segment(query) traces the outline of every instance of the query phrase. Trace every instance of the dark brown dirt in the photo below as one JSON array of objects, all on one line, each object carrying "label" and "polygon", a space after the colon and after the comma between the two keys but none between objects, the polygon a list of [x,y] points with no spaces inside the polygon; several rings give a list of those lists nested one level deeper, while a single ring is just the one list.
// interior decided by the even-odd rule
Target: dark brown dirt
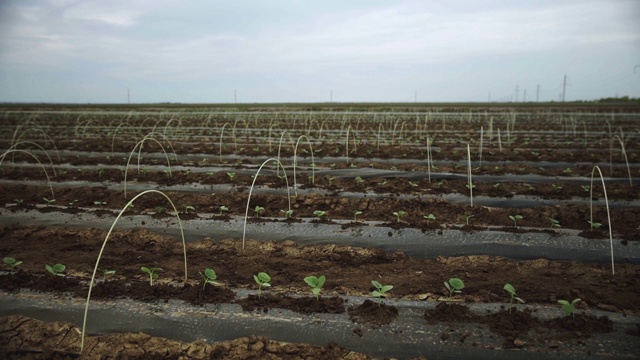
[{"label": "dark brown dirt", "polygon": [[300,297],[278,296],[267,293],[263,293],[260,298],[256,295],[251,295],[235,302],[240,304],[245,311],[255,311],[268,312],[270,308],[276,308],[287,309],[305,314],[318,313],[328,313],[335,314],[344,313],[345,309],[343,304],[344,300],[339,297],[320,297],[317,299],[314,297]]},{"label": "dark brown dirt", "polygon": [[398,309],[392,306],[382,303],[378,304],[378,301],[365,300],[360,306],[349,308],[348,312],[350,318],[353,322],[379,326],[390,324],[398,315]]},{"label": "dark brown dirt", "polygon": [[199,341],[186,343],[163,338],[149,336],[141,333],[112,334],[99,336],[89,336],[85,338],[85,349],[80,355],[80,329],[73,324],[61,322],[45,322],[21,316],[0,317],[0,358],[5,359],[40,360],[57,359],[134,359],[138,360],[157,359],[183,359],[187,360],[214,359],[369,359],[366,355],[358,354],[334,344],[320,346],[272,341],[265,337],[255,337],[243,338],[210,344]]}]

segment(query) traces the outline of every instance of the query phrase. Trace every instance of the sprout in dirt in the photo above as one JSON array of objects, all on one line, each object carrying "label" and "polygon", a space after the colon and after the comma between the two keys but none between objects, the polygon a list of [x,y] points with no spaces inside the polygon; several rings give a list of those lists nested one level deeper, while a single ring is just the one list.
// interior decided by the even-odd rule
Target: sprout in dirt
[{"label": "sprout in dirt", "polygon": [[357,217],[362,214],[363,214],[363,212],[359,210],[354,210],[353,212],[354,216],[354,220],[352,221],[357,222]]},{"label": "sprout in dirt", "polygon": [[232,179],[235,177],[235,173],[233,172],[228,172],[226,173],[229,178]]},{"label": "sprout in dirt", "polygon": [[101,207],[106,205],[107,203],[103,201],[94,201],[94,205],[99,206]]},{"label": "sprout in dirt", "polygon": [[152,267],[151,268],[145,267],[141,267],[141,271],[149,275],[149,280],[150,286],[153,286],[153,281],[159,277],[158,272],[163,270],[162,268]]},{"label": "sprout in dirt", "polygon": [[55,204],[56,199],[49,199],[45,197],[43,197],[43,199],[47,205],[53,205],[54,202]]},{"label": "sprout in dirt", "polygon": [[331,177],[327,176],[325,177],[328,182],[328,186],[331,186],[333,181],[335,180],[335,177]]},{"label": "sprout in dirt", "polygon": [[290,209],[288,210],[281,210],[279,211],[285,214],[285,218],[287,219],[291,218],[294,211],[295,210]]},{"label": "sprout in dirt", "polygon": [[449,296],[448,300],[449,306],[451,303],[453,294],[456,293],[461,293],[461,291],[464,287],[464,283],[461,279],[457,278],[450,278],[448,282],[444,282],[445,287],[446,287],[449,292]]},{"label": "sprout in dirt", "polygon": [[63,277],[65,276],[66,266],[58,263],[52,266],[48,264],[45,265],[46,270],[54,276],[58,276]]},{"label": "sprout in dirt", "polygon": [[23,262],[16,259],[12,257],[4,257],[3,260],[4,265],[9,268],[12,276],[17,272],[16,268],[23,263]]},{"label": "sprout in dirt", "polygon": [[[515,287],[508,283],[504,285],[503,289],[509,293],[510,297],[510,304],[513,304],[514,300],[515,300],[521,303],[525,303],[525,301],[518,297],[517,296],[516,292]],[[511,312],[511,306],[508,311]]]},{"label": "sprout in dirt", "polygon": [[551,227],[554,228],[560,228],[561,226],[559,221],[555,219],[551,218],[550,217]]},{"label": "sprout in dirt", "polygon": [[216,281],[217,277],[217,276],[214,270],[210,268],[206,268],[204,272],[199,272],[199,273],[203,278],[203,289],[205,289],[207,284],[215,285],[219,285],[220,284]]},{"label": "sprout in dirt", "polygon": [[428,215],[424,215],[423,218],[427,220],[427,224],[431,223],[430,222],[430,221],[434,221],[436,220],[436,216],[432,213]]},{"label": "sprout in dirt", "polygon": [[401,210],[402,211],[393,212],[393,215],[396,216],[397,220],[397,222],[400,222],[400,219],[401,217],[406,215],[406,212]]},{"label": "sprout in dirt", "polygon": [[319,295],[326,280],[326,276],[322,275],[320,277],[312,276],[305,277],[304,280],[307,284],[311,287],[313,295],[316,297],[316,300],[319,300]]},{"label": "sprout in dirt", "polygon": [[188,214],[189,212],[190,211],[195,212],[195,208],[194,206],[186,205],[184,206],[185,210],[185,214]]},{"label": "sprout in dirt", "polygon": [[517,227],[517,222],[518,220],[522,220],[523,218],[524,217],[520,215],[516,215],[514,216],[510,215],[509,218],[514,222],[514,226]]},{"label": "sprout in dirt", "polygon": [[261,272],[256,275],[253,275],[255,281],[258,285],[259,286],[258,291],[258,295],[259,299],[261,297],[261,293],[262,287],[269,287],[271,286],[270,281],[271,281],[271,277],[265,272]]},{"label": "sprout in dirt", "polygon": [[591,225],[590,226],[591,230],[597,229],[601,227],[602,225],[601,223],[590,221],[587,222]]},{"label": "sprout in dirt", "polygon": [[[17,206],[21,206],[24,202],[24,200],[22,199],[14,199],[14,202],[15,200]],[[75,201],[77,201],[76,199]]]},{"label": "sprout in dirt", "polygon": [[562,305],[562,310],[566,316],[570,315],[575,316],[576,304],[582,300],[578,298],[575,298],[571,303],[566,300],[558,300],[558,303]]},{"label": "sprout in dirt", "polygon": [[254,209],[255,214],[256,212],[256,217],[260,217],[260,213],[265,211],[265,208],[258,205],[257,204],[255,208]]},{"label": "sprout in dirt", "polygon": [[115,275],[116,271],[117,270],[104,269],[102,270],[103,274],[103,282],[106,282],[107,279]]},{"label": "sprout in dirt", "polygon": [[460,216],[465,220],[467,226],[469,226],[469,220],[475,216],[473,215],[468,214],[464,214]]},{"label": "sprout in dirt", "polygon": [[229,210],[229,208],[223,205],[219,207],[219,216],[222,216],[224,212],[230,211]]},{"label": "sprout in dirt", "polygon": [[355,182],[359,184],[363,182],[363,180],[360,176],[356,176],[354,180],[355,180]]},{"label": "sprout in dirt", "polygon": [[382,305],[381,304],[381,297],[385,297],[385,293],[386,293],[392,289],[393,289],[393,285],[383,285],[378,282],[374,280],[371,281],[372,285],[377,289],[375,290],[370,294],[378,299],[378,306]]},{"label": "sprout in dirt", "polygon": [[325,216],[326,216],[326,211],[319,210],[315,210],[313,213],[313,215],[320,219]]}]

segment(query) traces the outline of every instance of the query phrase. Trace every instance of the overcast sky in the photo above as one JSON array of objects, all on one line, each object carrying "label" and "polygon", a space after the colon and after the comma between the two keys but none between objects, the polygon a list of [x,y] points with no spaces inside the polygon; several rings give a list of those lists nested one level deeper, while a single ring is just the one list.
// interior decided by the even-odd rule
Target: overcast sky
[{"label": "overcast sky", "polygon": [[129,88],[131,102],[279,102],[321,102],[332,101],[409,102],[423,102],[536,100],[539,85],[539,101],[559,100],[567,74],[566,100],[624,96],[640,97],[640,65],[640,0],[473,0],[403,1],[369,0],[348,1],[328,0],[224,0],[191,1],[175,0],[0,0],[0,102],[126,103]]}]

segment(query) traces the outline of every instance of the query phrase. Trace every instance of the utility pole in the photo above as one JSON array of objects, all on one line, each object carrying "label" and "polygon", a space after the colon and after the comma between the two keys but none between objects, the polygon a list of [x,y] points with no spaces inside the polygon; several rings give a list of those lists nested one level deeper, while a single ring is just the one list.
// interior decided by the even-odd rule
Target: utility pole
[{"label": "utility pole", "polygon": [[536,102],[539,102],[539,94],[540,90],[540,86],[538,83],[536,91]]},{"label": "utility pole", "polygon": [[518,102],[519,98],[519,87],[520,86],[516,85],[515,92],[515,102]]},{"label": "utility pole", "polygon": [[563,83],[563,87],[561,101],[564,102],[565,102],[566,89],[567,81],[567,76],[565,73]]},{"label": "utility pole", "polygon": [[523,94],[523,102],[526,102],[527,93],[527,89],[525,87]]}]

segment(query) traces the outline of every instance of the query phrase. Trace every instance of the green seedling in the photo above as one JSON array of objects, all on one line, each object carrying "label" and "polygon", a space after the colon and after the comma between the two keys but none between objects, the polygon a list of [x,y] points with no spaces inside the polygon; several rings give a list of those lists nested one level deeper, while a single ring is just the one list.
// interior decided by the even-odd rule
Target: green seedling
[{"label": "green seedling", "polygon": [[185,210],[184,212],[187,214],[189,213],[189,211],[195,212],[195,207],[188,205],[186,205],[184,206]]},{"label": "green seedling", "polygon": [[558,220],[551,218],[550,217],[551,227],[554,228],[560,228],[561,226]]},{"label": "green seedling", "polygon": [[[509,293],[510,297],[510,304],[513,304],[514,300],[519,302],[521,303],[525,303],[525,301],[518,297],[517,296],[515,288],[510,284],[508,283],[504,285],[503,289]],[[511,306],[508,311],[511,312]]]},{"label": "green seedling", "polygon": [[386,293],[392,289],[393,289],[393,285],[383,285],[378,282],[374,280],[371,281],[372,285],[377,289],[375,290],[370,294],[378,299],[378,306],[382,305],[381,304],[381,297],[385,297],[385,293]]},{"label": "green seedling", "polygon": [[517,227],[517,222],[518,220],[522,220],[523,218],[523,216],[519,215],[511,216],[510,214],[509,218],[514,222],[514,226]]},{"label": "green seedling", "polygon": [[312,292],[316,298],[316,300],[319,300],[319,295],[326,280],[326,276],[322,275],[320,277],[312,276],[305,277],[304,280],[312,289]]},{"label": "green seedling", "polygon": [[587,222],[590,224],[591,228],[591,230],[597,229],[601,227],[602,225],[601,223],[589,221]]},{"label": "green seedling", "polygon": [[63,277],[65,276],[66,266],[58,263],[52,266],[48,264],[45,265],[46,270],[54,276],[58,276]]},{"label": "green seedling", "polygon": [[217,277],[217,276],[214,270],[209,268],[206,268],[204,272],[199,272],[199,273],[203,278],[203,288],[204,290],[207,284],[215,285],[219,285],[220,284],[216,281]]},{"label": "green seedling", "polygon": [[279,211],[283,213],[284,215],[285,213],[285,218],[287,219],[291,218],[294,211],[295,210],[290,209],[288,210],[281,210]]},{"label": "green seedling", "polygon": [[229,208],[223,205],[219,207],[219,216],[222,216],[224,212],[230,211],[229,210]]},{"label": "green seedling", "polygon": [[12,257],[3,257],[3,262],[8,269],[9,267],[12,276],[17,272],[16,268],[23,263],[20,261]]},{"label": "green seedling", "polygon": [[313,215],[320,219],[325,216],[326,216],[326,211],[319,210],[315,210],[313,213]]},{"label": "green seedling", "polygon": [[430,222],[430,221],[434,221],[436,220],[436,216],[433,214],[428,214],[430,215],[426,215],[422,217],[427,220],[427,224],[431,223]]},{"label": "green seedling", "polygon": [[360,176],[356,176],[358,177],[355,177],[355,181],[358,185],[359,184],[363,182],[363,180]]},{"label": "green seedling", "polygon": [[260,213],[265,211],[265,208],[258,205],[257,204],[255,208],[254,209],[255,214],[256,212],[256,217],[260,217]]},{"label": "green seedling", "polygon": [[581,188],[586,192],[590,192],[590,186],[588,185],[581,185]]},{"label": "green seedling", "polygon": [[363,213],[363,212],[359,210],[355,210],[353,211],[354,215],[354,222],[357,222],[357,217]]},{"label": "green seedling", "polygon": [[75,199],[74,200],[68,203],[68,207],[74,208],[75,206],[76,208],[76,205],[78,201],[79,200]]},{"label": "green seedling", "polygon": [[232,179],[234,178],[236,174],[233,172],[228,172],[226,173],[229,178]]},{"label": "green seedling", "polygon": [[156,213],[157,213],[161,214],[166,212],[166,211],[165,207],[161,206],[156,206],[155,209]]},{"label": "green seedling", "polygon": [[449,296],[448,300],[449,306],[451,303],[453,294],[456,293],[461,293],[461,291],[464,287],[464,283],[461,279],[457,278],[450,278],[448,282],[444,282],[445,287],[446,287],[449,292]]},{"label": "green seedling", "polygon": [[552,186],[554,190],[559,192],[560,191],[564,188],[563,187],[559,185],[553,184],[552,185]]},{"label": "green seedling", "polygon": [[562,310],[566,316],[570,315],[574,317],[575,316],[576,304],[582,300],[578,298],[574,300],[570,303],[566,300],[558,300],[558,303],[562,305]]},{"label": "green seedling", "polygon": [[14,199],[14,202],[15,200],[17,206],[19,206],[23,204],[24,202],[24,200],[22,199]]},{"label": "green seedling", "polygon": [[402,211],[393,212],[393,215],[395,215],[397,219],[397,222],[400,222],[400,219],[401,217],[406,215],[406,212],[401,210]]},{"label": "green seedling", "polygon": [[465,220],[467,227],[469,224],[469,220],[475,216],[473,215],[468,214],[464,214],[460,216]]},{"label": "green seedling", "polygon": [[563,170],[563,173],[567,174],[571,174],[572,173],[572,169],[571,168],[567,168]]},{"label": "green seedling", "polygon": [[94,205],[99,206],[101,207],[106,205],[107,203],[103,201],[94,201]]},{"label": "green seedling", "polygon": [[271,278],[268,274],[264,272],[261,272],[256,275],[253,275],[255,282],[259,285],[258,294],[259,299],[261,297],[261,293],[262,287],[269,287],[271,286],[270,282]]},{"label": "green seedling", "polygon": [[43,199],[47,205],[53,205],[53,202],[54,204],[56,200],[54,199],[49,199],[45,197],[43,197]]},{"label": "green seedling", "polygon": [[106,282],[107,279],[115,275],[116,271],[114,270],[104,269],[103,271],[102,269],[103,275],[103,282]]},{"label": "green seedling", "polygon": [[331,186],[333,181],[335,180],[335,177],[326,177],[326,178],[328,182],[328,186]]},{"label": "green seedling", "polygon": [[145,267],[141,267],[141,271],[149,275],[149,278],[150,286],[153,286],[153,281],[159,277],[158,272],[163,270],[162,268],[150,267],[152,268]]}]

